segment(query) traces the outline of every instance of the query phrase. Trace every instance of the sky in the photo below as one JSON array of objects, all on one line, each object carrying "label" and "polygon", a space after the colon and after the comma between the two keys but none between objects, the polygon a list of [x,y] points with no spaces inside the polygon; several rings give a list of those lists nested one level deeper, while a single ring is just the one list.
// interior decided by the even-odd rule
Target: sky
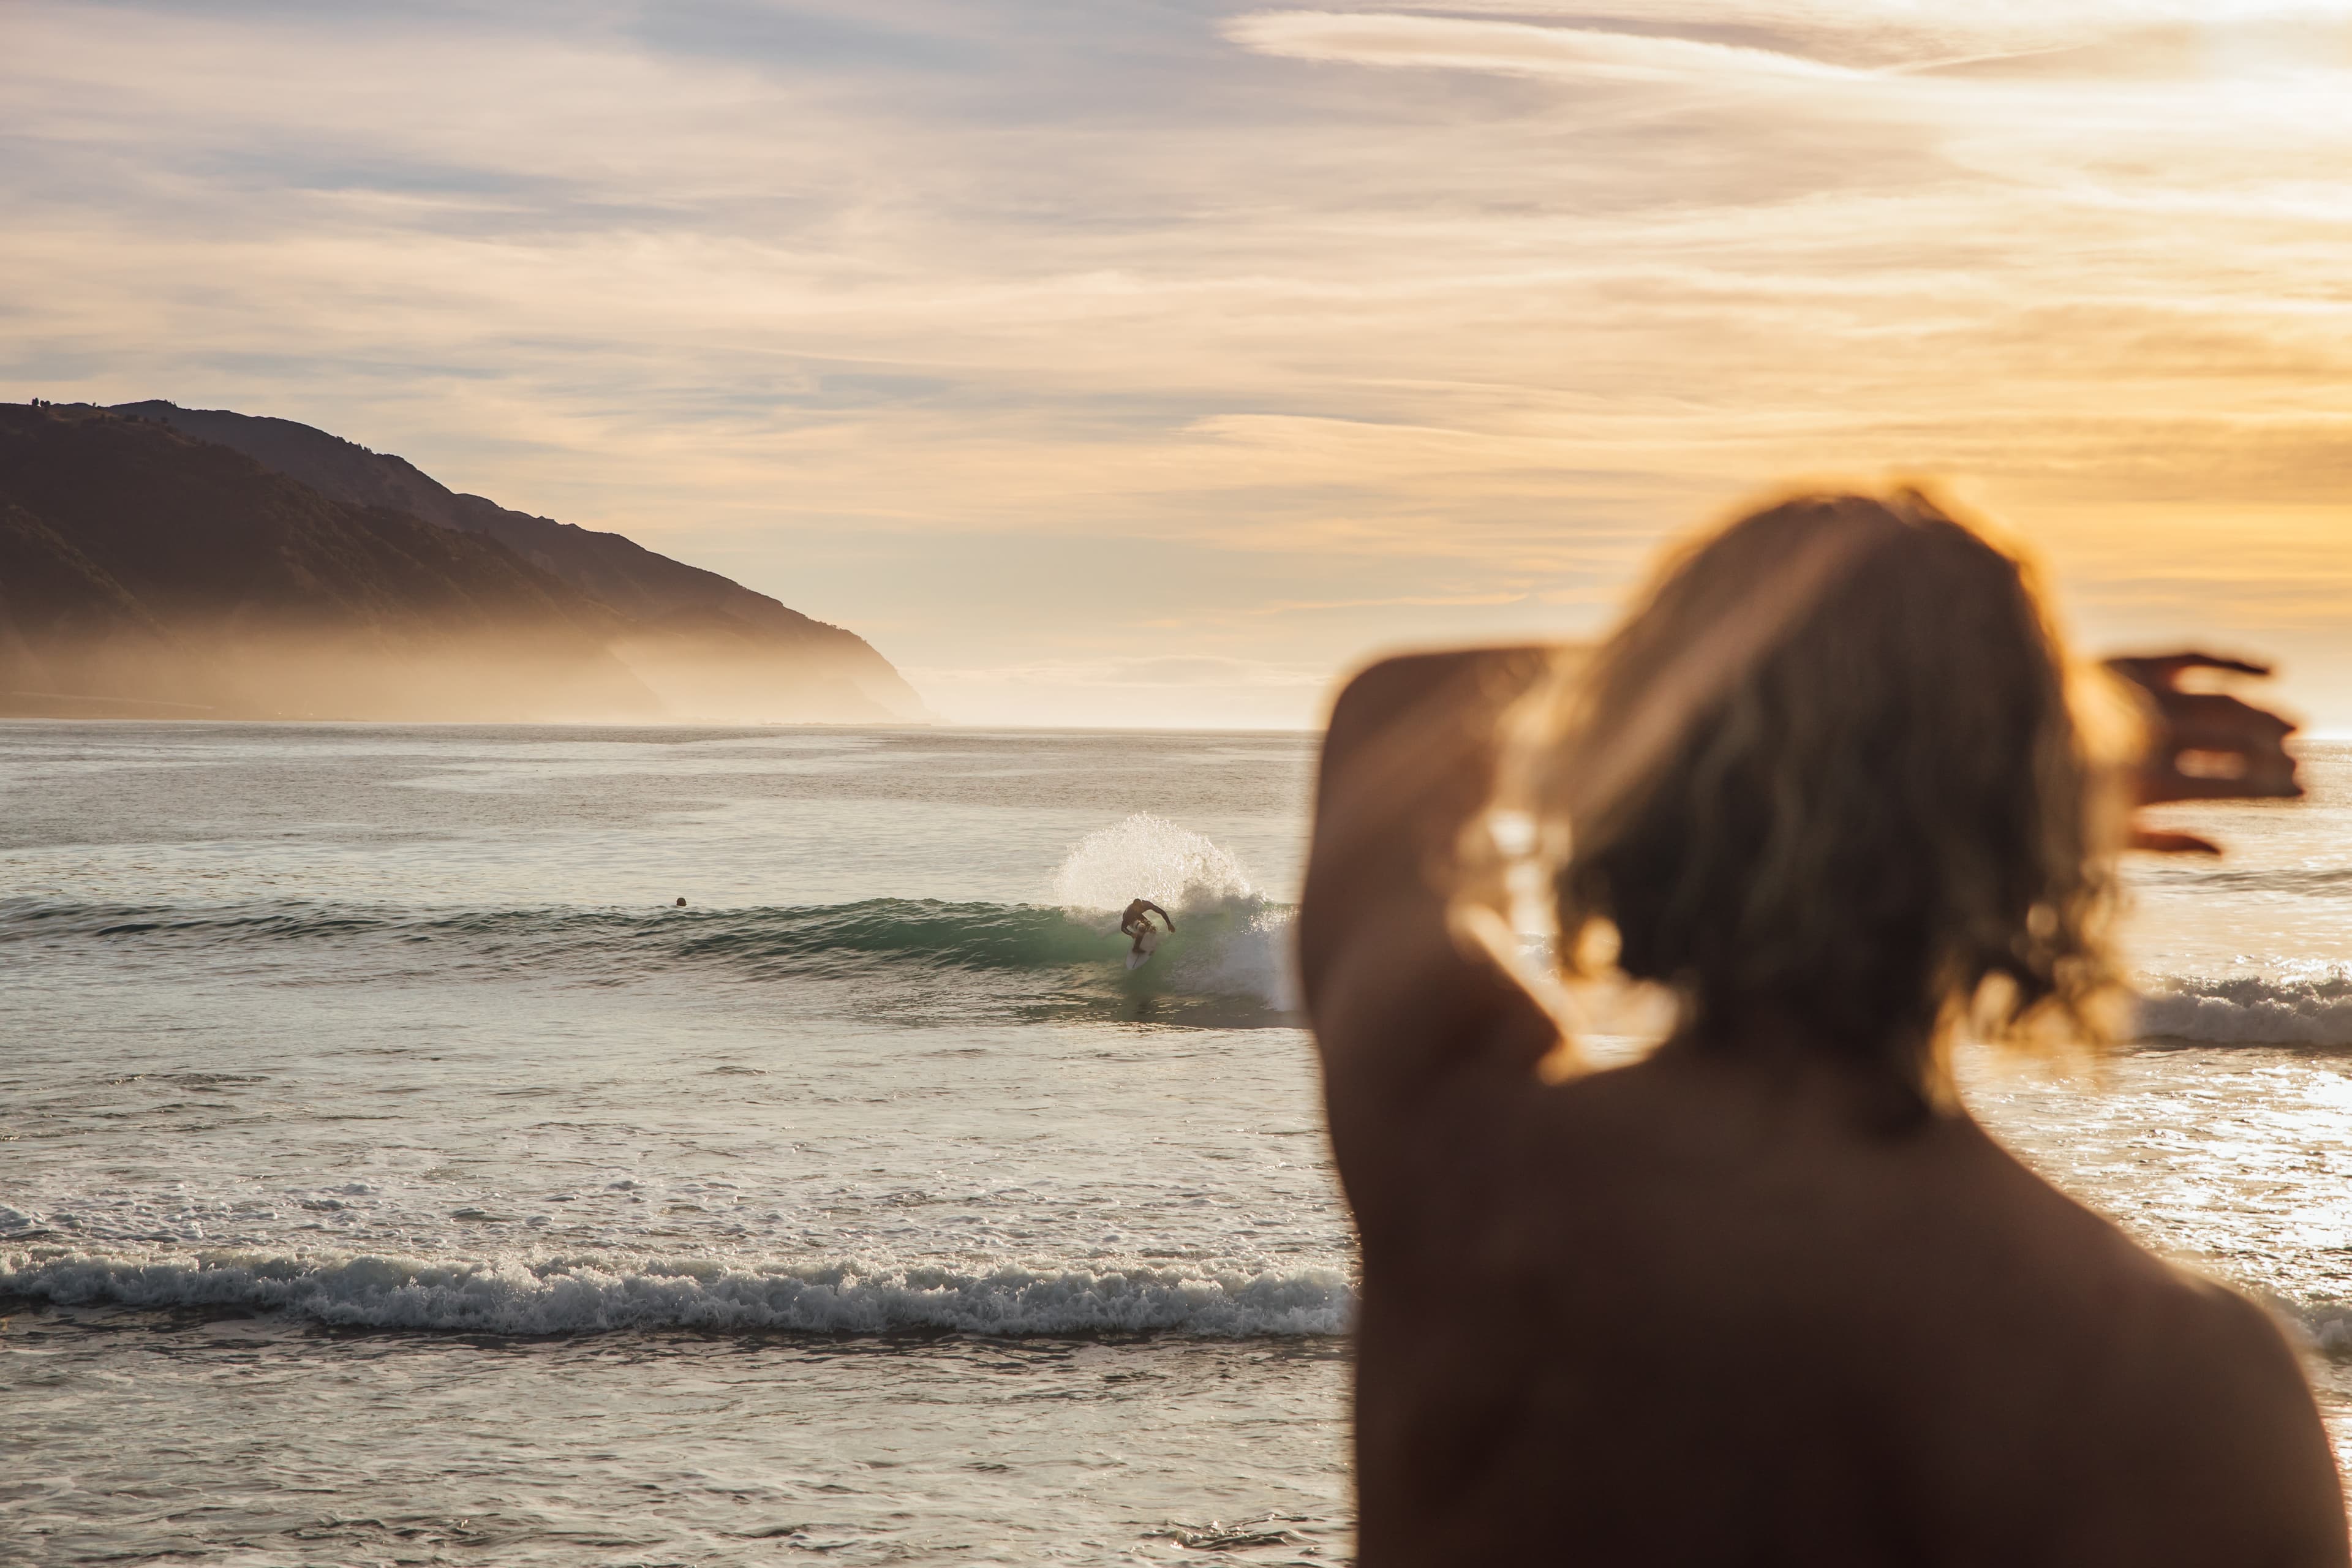
[{"label": "sky", "polygon": [[457,489],[639,540],[864,634],[956,722],[1170,726],[1312,724],[1343,671],[1384,648],[1603,631],[1665,543],[1790,482],[1931,478],[2026,540],[2052,566],[2069,626],[2094,650],[2201,645],[2281,660],[2280,698],[2321,733],[2352,730],[2352,7],[2251,0],[1616,0],[1279,5],[1211,0],[349,0],[0,1],[0,398],[173,402],[291,417],[407,458]]}]

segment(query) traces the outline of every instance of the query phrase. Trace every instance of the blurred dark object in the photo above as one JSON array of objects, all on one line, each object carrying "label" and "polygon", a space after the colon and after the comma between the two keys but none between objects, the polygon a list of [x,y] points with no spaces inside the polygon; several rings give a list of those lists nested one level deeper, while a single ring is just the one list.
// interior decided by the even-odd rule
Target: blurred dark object
[{"label": "blurred dark object", "polygon": [[[2150,744],[2137,778],[2137,805],[2194,800],[2297,799],[2305,793],[2296,777],[2297,764],[2283,744],[2298,727],[2276,714],[2223,692],[2182,689],[2180,678],[2194,670],[2263,678],[2273,673],[2268,665],[2200,652],[2114,658],[2105,667],[2144,694],[2151,724]],[[2219,846],[2196,835],[2134,826],[2130,847],[2166,853],[2220,854]]]}]

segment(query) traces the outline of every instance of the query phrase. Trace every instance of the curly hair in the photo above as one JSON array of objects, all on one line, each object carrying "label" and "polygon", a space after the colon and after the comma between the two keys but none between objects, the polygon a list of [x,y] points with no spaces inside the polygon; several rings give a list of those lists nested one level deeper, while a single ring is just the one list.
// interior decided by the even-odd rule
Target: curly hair
[{"label": "curly hair", "polygon": [[1886,1071],[1929,1102],[1949,1095],[1945,1044],[1957,1023],[2008,1038],[2048,1031],[2102,1043],[2119,985],[2109,942],[2121,810],[2099,741],[2029,565],[1918,491],[1798,495],[1747,515],[1680,553],[1616,633],[1518,717],[1515,800],[1539,824],[1565,968],[1576,973],[1591,931],[1614,926],[1617,967],[1675,993],[1685,1038],[1728,1046],[1735,1020],[1769,1012],[1827,1050]]}]

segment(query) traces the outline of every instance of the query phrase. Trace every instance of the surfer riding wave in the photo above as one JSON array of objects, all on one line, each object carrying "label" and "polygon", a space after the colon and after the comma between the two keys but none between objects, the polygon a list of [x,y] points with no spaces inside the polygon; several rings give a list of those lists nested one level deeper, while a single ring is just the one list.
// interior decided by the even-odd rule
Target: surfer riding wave
[{"label": "surfer riding wave", "polygon": [[1175,928],[1173,920],[1164,909],[1147,900],[1139,898],[1132,900],[1121,913],[1119,932],[1132,939],[1130,968],[1151,952],[1151,945],[1146,939],[1156,939],[1157,931],[1150,918],[1151,913],[1159,914],[1171,934]]}]

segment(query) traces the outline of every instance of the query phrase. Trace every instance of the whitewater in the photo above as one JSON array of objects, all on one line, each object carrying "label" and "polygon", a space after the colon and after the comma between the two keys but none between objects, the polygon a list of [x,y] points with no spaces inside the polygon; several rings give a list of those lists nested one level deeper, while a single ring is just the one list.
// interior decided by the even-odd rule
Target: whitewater
[{"label": "whitewater", "polygon": [[[1328,1164],[1288,954],[1313,751],[1303,735],[0,724],[0,1392],[20,1461],[0,1481],[0,1557],[26,1560],[751,1562],[796,1547],[854,1562],[1333,1561],[1349,1550],[1344,1411],[1354,1246]],[[2338,1434],[2351,1432],[2352,1023],[2352,747],[2316,743],[2307,804],[2174,810],[2233,845],[2230,859],[2136,864],[2132,953],[2143,990],[2135,1045],[2105,1064],[1964,1063],[1979,1112],[2042,1169],[2164,1250],[2255,1290],[2303,1330]],[[1127,973],[1116,911],[1139,895],[1175,911],[1178,928],[1150,965]]]}]

